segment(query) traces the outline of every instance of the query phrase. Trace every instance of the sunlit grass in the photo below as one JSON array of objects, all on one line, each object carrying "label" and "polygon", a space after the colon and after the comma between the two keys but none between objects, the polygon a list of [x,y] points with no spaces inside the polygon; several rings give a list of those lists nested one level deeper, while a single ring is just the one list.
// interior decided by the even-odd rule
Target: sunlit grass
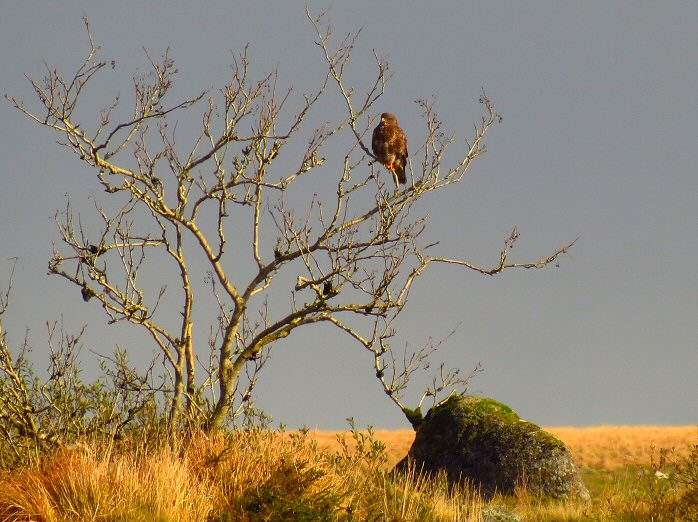
[{"label": "sunlit grass", "polygon": [[[633,428],[615,428],[551,429],[570,445],[574,454],[582,453],[582,475],[592,493],[593,503],[536,498],[521,484],[513,496],[483,501],[472,487],[451,488],[444,477],[426,477],[411,470],[403,474],[390,474],[391,466],[404,455],[412,440],[412,432],[353,432],[346,434],[291,433],[257,430],[207,436],[202,434],[172,443],[137,440],[111,446],[89,441],[78,447],[63,448],[20,469],[0,473],[0,521],[107,521],[111,522],[148,521],[208,522],[261,521],[450,521],[481,522],[483,510],[497,506],[509,510],[529,522],[564,522],[634,520],[683,521],[698,494],[698,433],[695,428],[642,428],[633,434]],[[659,446],[676,448],[673,453],[660,453]],[[660,468],[668,474],[666,479],[653,473]],[[629,466],[633,456],[639,459]]]},{"label": "sunlit grass", "polygon": [[156,447],[139,443],[112,449],[88,444],[78,449],[62,449],[29,468],[0,475],[0,521],[63,521],[263,521],[387,520],[396,521],[421,520],[428,521],[479,520],[479,497],[466,488],[456,491],[449,488],[443,479],[432,479],[413,473],[390,475],[380,445],[363,435],[349,443],[339,443],[335,452],[322,451],[303,435],[263,431],[241,432],[225,436],[199,436],[175,444]]},{"label": "sunlit grass", "polygon": [[698,437],[698,426],[596,426],[594,427],[552,427],[546,429],[560,438],[571,450],[579,467],[611,471],[620,468],[648,464],[658,448],[675,448],[680,455],[686,456]]},{"label": "sunlit grass", "polygon": [[210,485],[196,477],[191,468],[188,455],[181,456],[164,449],[149,452],[140,457],[127,454],[116,456],[103,448],[87,446],[79,449],[64,449],[43,460],[36,469],[28,469],[13,473],[6,473],[0,482],[0,519],[10,521],[38,520],[44,522],[106,520],[114,521],[159,520],[203,520],[211,510],[212,491]]}]

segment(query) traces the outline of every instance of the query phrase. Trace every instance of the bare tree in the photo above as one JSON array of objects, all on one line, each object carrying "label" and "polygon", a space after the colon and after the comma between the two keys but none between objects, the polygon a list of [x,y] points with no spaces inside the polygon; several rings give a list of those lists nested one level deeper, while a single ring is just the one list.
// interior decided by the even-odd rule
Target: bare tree
[{"label": "bare tree", "polygon": [[[400,399],[411,375],[438,346],[430,346],[404,357],[395,356],[390,344],[396,335],[395,321],[407,304],[411,288],[430,265],[445,264],[490,275],[512,268],[540,268],[556,261],[571,245],[556,250],[552,255],[530,263],[511,263],[507,257],[518,236],[516,229],[505,242],[497,265],[488,268],[431,254],[434,246],[421,238],[429,220],[414,207],[418,201],[462,181],[473,160],[485,152],[484,136],[500,118],[484,93],[479,97],[485,111],[455,166],[444,167],[444,153],[456,140],[443,132],[432,102],[419,101],[427,134],[425,142],[412,148],[411,179],[405,187],[385,187],[379,175],[379,165],[364,142],[375,121],[374,106],[389,82],[388,64],[375,54],[375,81],[361,88],[351,86],[346,72],[358,35],[349,35],[333,48],[329,24],[309,13],[323,61],[324,78],[316,89],[296,100],[291,89],[280,92],[276,71],[257,81],[250,80],[246,49],[234,61],[231,81],[214,94],[204,93],[172,105],[165,102],[177,70],[167,52],[158,60],[150,59],[151,74],[134,80],[135,101],[131,116],[117,123],[111,120],[122,107],[119,96],[103,110],[96,122],[80,121],[76,112],[92,78],[114,63],[100,60],[86,20],[90,44],[89,55],[73,75],[65,76],[47,65],[44,81],[29,79],[41,105],[37,111],[11,96],[9,100],[32,120],[63,135],[63,144],[95,172],[97,181],[119,206],[111,208],[95,200],[101,228],[97,238],[68,207],[56,217],[62,241],[69,253],[56,249],[48,269],[81,288],[83,299],[99,303],[112,322],[127,321],[146,330],[157,346],[173,379],[168,414],[173,426],[192,414],[205,414],[207,429],[217,428],[250,406],[252,389],[274,343],[309,325],[328,322],[352,338],[372,356],[374,371],[386,394],[409,416],[411,411]],[[344,143],[349,138],[341,169],[324,174],[333,177],[336,190],[331,198],[314,197],[302,207],[292,195],[297,187],[310,186],[315,172],[321,170],[329,142]],[[197,363],[209,348],[195,345],[194,306],[204,294],[215,299],[219,312],[209,335],[210,356],[202,378],[196,378]],[[304,133],[303,126],[319,100],[332,90],[340,95],[345,107],[343,118]],[[173,266],[178,277],[175,313],[161,311],[165,293],[170,304],[176,295],[164,285],[153,287],[144,274],[153,266]],[[178,143],[176,117],[202,106],[198,134],[188,146]],[[468,379],[441,367],[422,401],[458,388]],[[284,154],[304,143],[297,157]],[[198,284],[206,272],[207,287]]]}]

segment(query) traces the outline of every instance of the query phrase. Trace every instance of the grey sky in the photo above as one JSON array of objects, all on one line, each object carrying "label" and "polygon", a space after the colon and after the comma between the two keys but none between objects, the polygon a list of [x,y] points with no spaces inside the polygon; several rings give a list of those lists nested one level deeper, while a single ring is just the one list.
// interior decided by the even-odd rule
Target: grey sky
[{"label": "grey sky", "polygon": [[[420,282],[401,324],[400,342],[415,348],[458,327],[439,355],[467,372],[480,360],[485,368],[469,389],[508,403],[524,417],[539,424],[690,424],[698,422],[698,278],[693,267],[698,254],[698,2],[545,2],[389,2],[310,2],[311,11],[326,9],[337,37],[362,28],[349,78],[359,90],[373,81],[372,49],[388,59],[395,77],[375,110],[395,112],[412,145],[424,135],[416,99],[436,96],[438,113],[462,144],[483,112],[477,100],[483,87],[505,119],[487,136],[488,153],[473,164],[467,180],[433,202],[430,236],[440,241],[443,254],[494,266],[503,241],[515,224],[522,235],[512,254],[515,261],[531,261],[580,236],[571,254],[557,267],[539,271],[514,271],[492,278],[453,269],[437,269]],[[142,47],[158,56],[167,46],[179,69],[175,96],[183,98],[225,83],[232,54],[249,42],[253,78],[278,67],[282,82],[307,92],[323,75],[321,58],[302,2],[63,2],[4,2],[0,24],[0,91],[31,101],[33,94],[22,74],[41,77],[42,59],[62,69],[76,69],[87,47],[81,16],[86,13],[105,59],[116,59],[118,67],[92,99],[104,106],[119,89],[127,97],[131,76],[148,68]],[[4,324],[17,344],[28,326],[38,362],[45,348],[45,321],[63,315],[69,329],[89,322],[84,354],[87,370],[95,367],[88,348],[107,354],[118,343],[135,351],[144,347],[130,328],[107,327],[98,306],[83,303],[75,287],[44,274],[57,233],[52,218],[70,192],[72,201],[89,209],[89,195],[103,196],[94,179],[68,151],[54,144],[57,136],[31,123],[4,100],[0,105],[0,223],[0,280],[5,281],[13,256],[20,256],[13,306]],[[372,373],[370,357],[347,339],[320,329],[303,333],[279,346],[259,384],[260,406],[280,422],[331,429],[346,427],[345,417],[383,428],[409,427],[403,416],[382,393]]]}]

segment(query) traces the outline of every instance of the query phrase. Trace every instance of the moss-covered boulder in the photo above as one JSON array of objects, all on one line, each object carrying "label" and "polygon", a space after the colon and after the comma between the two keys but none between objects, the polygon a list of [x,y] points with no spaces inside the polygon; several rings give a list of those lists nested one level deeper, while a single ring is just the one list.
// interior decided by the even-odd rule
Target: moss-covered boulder
[{"label": "moss-covered boulder", "polygon": [[430,410],[417,428],[416,438],[407,456],[395,468],[399,470],[405,469],[410,463],[420,469],[432,473],[445,471],[450,482],[455,483],[468,479],[486,495],[490,496],[496,491],[506,494],[512,494],[517,484],[525,483],[530,494],[555,498],[589,498],[589,494],[580,477],[570,452],[558,438],[530,422],[522,420],[511,408],[495,400],[472,396],[465,397],[453,396],[443,403]]}]

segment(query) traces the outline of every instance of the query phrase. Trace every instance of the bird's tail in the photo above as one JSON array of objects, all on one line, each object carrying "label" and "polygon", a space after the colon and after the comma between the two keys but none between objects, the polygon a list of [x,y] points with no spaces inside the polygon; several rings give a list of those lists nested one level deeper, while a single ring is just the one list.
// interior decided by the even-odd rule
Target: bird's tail
[{"label": "bird's tail", "polygon": [[407,180],[405,169],[405,162],[397,162],[394,166],[394,172],[396,179],[399,184],[406,184]]}]

